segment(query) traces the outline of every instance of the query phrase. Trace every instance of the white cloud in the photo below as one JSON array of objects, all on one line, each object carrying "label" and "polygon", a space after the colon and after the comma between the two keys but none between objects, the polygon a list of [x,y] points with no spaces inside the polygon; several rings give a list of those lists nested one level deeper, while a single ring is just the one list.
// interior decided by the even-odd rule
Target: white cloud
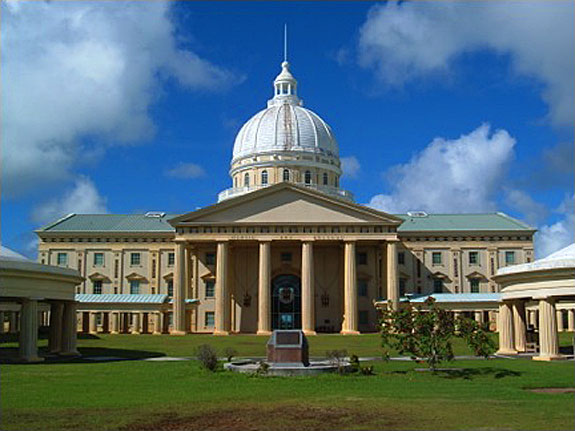
[{"label": "white cloud", "polygon": [[175,167],[166,171],[166,175],[171,177],[183,179],[196,178],[202,177],[206,174],[205,170],[199,165],[194,163],[180,163]]},{"label": "white cloud", "polygon": [[550,105],[550,117],[555,124],[571,125],[574,114],[574,78],[575,74],[573,8],[573,2],[496,2],[488,1],[471,3],[453,2],[393,2],[372,7],[360,32],[360,62],[363,66],[375,68],[382,81],[390,85],[401,85],[408,81],[428,75],[445,75],[452,71],[455,61],[466,53],[487,49],[499,54],[509,55],[513,69],[516,73],[538,79],[544,86],[541,97]]},{"label": "white cloud", "polygon": [[32,214],[33,221],[39,224],[45,224],[56,220],[70,213],[93,214],[107,213],[106,199],[100,195],[92,181],[88,178],[83,176],[76,179],[74,186],[60,197],[48,201],[35,208]]},{"label": "white cloud", "polygon": [[468,134],[453,140],[447,140],[443,138],[436,138],[422,151],[414,156],[407,164],[395,166],[386,173],[391,186],[391,193],[377,195],[371,198],[369,205],[387,212],[398,213],[414,210],[422,210],[438,213],[462,213],[496,211],[495,199],[509,162],[513,159],[515,140],[504,130],[498,130],[491,134],[489,125],[485,124]]},{"label": "white cloud", "polygon": [[2,168],[4,196],[17,196],[54,181],[74,178],[75,164],[87,154],[95,154],[85,143],[93,137],[103,138],[109,146],[148,139],[153,135],[154,125],[149,113],[150,106],[157,98],[165,81],[171,79],[192,90],[218,90],[235,82],[231,73],[208,62],[189,50],[180,48],[176,41],[176,30],[170,18],[171,2],[25,2],[2,2],[2,139],[3,143]]},{"label": "white cloud", "polygon": [[529,194],[522,190],[514,189],[506,190],[505,197],[505,203],[510,207],[518,211],[522,214],[525,221],[533,226],[535,226],[548,216],[548,211],[545,206],[535,201]]},{"label": "white cloud", "polygon": [[535,250],[538,258],[544,257],[569,245],[575,241],[575,234],[574,230],[575,222],[575,212],[574,205],[575,195],[566,198],[556,211],[560,215],[560,219],[555,223],[544,225],[538,231],[535,238]]},{"label": "white cloud", "polygon": [[361,169],[361,165],[355,156],[345,157],[341,158],[342,170],[344,176],[352,178],[357,178],[358,175]]}]

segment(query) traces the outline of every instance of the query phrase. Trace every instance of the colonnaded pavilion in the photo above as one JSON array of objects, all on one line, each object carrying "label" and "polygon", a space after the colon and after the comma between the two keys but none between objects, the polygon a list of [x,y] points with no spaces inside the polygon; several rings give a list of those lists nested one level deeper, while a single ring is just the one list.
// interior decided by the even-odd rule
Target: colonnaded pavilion
[{"label": "colonnaded pavilion", "polygon": [[338,144],[331,128],[319,115],[304,107],[288,63],[284,62],[273,84],[273,98],[241,128],[236,138],[230,167],[231,187],[220,193],[216,204],[185,214],[170,214],[154,211],[145,214],[117,215],[71,214],[38,230],[40,263],[77,269],[84,279],[75,292],[79,310],[79,328],[85,332],[183,333],[241,333],[268,334],[275,328],[302,328],[307,335],[320,332],[350,334],[377,330],[377,305],[434,295],[449,308],[495,326],[500,297],[499,286],[494,277],[500,268],[534,261],[533,228],[503,213],[467,214],[430,214],[417,210],[403,214],[389,214],[354,202],[353,194],[340,187],[342,169]]}]

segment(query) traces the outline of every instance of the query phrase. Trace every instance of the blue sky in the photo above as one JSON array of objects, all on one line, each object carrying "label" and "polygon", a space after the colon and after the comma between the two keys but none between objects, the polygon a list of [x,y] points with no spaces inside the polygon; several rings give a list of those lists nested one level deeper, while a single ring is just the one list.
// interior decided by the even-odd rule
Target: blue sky
[{"label": "blue sky", "polygon": [[506,212],[538,227],[537,252],[541,256],[573,242],[573,63],[573,5],[569,2],[380,3],[310,2],[245,3],[75,2],[2,3],[2,155],[2,244],[32,256],[34,252],[34,228],[70,212],[132,213],[153,210],[181,213],[214,203],[218,192],[231,185],[227,172],[235,135],[243,123],[263,107],[272,93],[272,81],[281,68],[284,22],[289,24],[289,59],[305,106],[317,112],[334,129],[346,167],[342,186],[354,192],[358,201],[392,213],[423,208],[430,212]]}]

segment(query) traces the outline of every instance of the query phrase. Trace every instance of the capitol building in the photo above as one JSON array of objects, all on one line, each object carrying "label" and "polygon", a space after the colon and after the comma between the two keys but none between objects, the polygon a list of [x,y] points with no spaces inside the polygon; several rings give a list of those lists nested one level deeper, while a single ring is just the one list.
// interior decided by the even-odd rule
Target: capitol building
[{"label": "capitol building", "polygon": [[306,334],[327,333],[353,334],[377,331],[378,307],[394,306],[407,299],[419,301],[431,294],[455,312],[465,313],[482,322],[494,322],[499,300],[499,286],[493,278],[501,267],[532,262],[534,229],[502,213],[470,214],[430,214],[420,211],[392,215],[354,202],[353,193],[341,188],[342,170],[338,144],[333,130],[319,115],[304,106],[289,64],[284,61],[273,83],[273,96],[264,108],[247,121],[236,136],[230,166],[231,187],[220,192],[214,205],[184,214],[150,213],[129,215],[71,214],[36,231],[40,239],[38,257],[39,263],[77,269],[84,279],[76,288],[79,329],[92,333],[210,333],[224,335],[235,333],[269,334],[274,329],[301,328]]}]

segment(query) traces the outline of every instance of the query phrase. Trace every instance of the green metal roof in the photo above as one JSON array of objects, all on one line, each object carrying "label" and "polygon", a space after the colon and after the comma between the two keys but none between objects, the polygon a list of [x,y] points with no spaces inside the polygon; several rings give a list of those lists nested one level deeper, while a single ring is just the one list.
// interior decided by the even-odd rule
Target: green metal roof
[{"label": "green metal roof", "polygon": [[[405,221],[398,228],[399,233],[416,232],[476,231],[510,231],[535,232],[533,228],[503,213],[491,213],[487,214],[430,214],[420,217],[401,214],[395,215]],[[174,228],[167,222],[178,214],[167,214],[162,217],[150,217],[143,214],[122,215],[112,214],[72,214],[38,230],[38,232],[164,232],[174,232]]]},{"label": "green metal roof", "polygon": [[143,232],[173,232],[174,228],[167,221],[177,215],[167,214],[162,217],[149,217],[144,214],[121,215],[113,214],[71,214],[53,223],[38,230],[40,232]]},{"label": "green metal roof", "polygon": [[406,214],[400,214],[396,215],[405,221],[398,228],[399,233],[405,232],[466,231],[470,230],[475,231],[511,231],[534,232],[535,229],[503,213],[488,213],[484,214],[430,214],[423,216],[410,216]]}]

